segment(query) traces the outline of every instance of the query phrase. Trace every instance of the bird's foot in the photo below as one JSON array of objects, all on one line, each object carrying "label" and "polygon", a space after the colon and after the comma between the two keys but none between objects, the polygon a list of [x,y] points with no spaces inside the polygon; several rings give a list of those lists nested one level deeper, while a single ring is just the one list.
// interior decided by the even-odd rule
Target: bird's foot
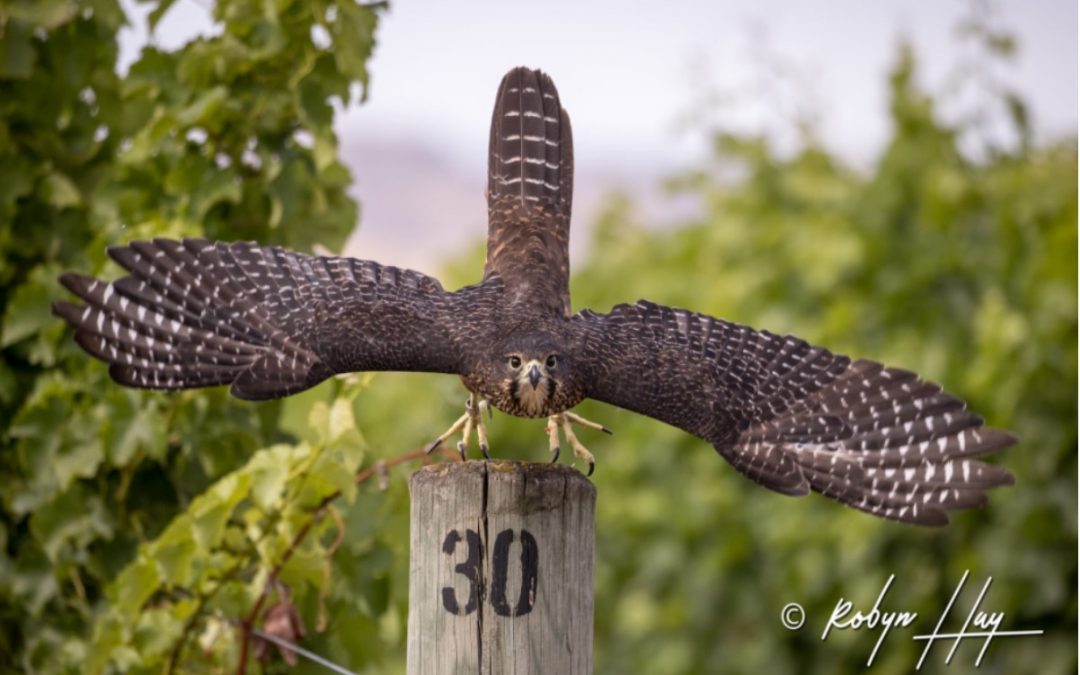
[{"label": "bird's foot", "polygon": [[481,451],[485,459],[490,459],[486,428],[483,418],[483,414],[486,410],[490,416],[490,406],[487,400],[481,399],[471,394],[466,403],[466,411],[449,429],[438,437],[429,447],[427,451],[430,454],[443,444],[449,438],[461,430],[462,438],[457,444],[457,449],[461,456],[462,461],[466,461],[467,449],[470,438],[475,430]]},{"label": "bird's foot", "polygon": [[550,416],[546,430],[549,440],[549,446],[552,456],[552,462],[557,462],[560,453],[559,436],[560,430],[572,449],[575,456],[587,463],[589,468],[586,475],[591,476],[595,468],[595,458],[577,438],[572,429],[572,424],[577,424],[584,427],[604,432],[610,435],[612,432],[604,426],[586,419],[571,412],[565,412]]}]

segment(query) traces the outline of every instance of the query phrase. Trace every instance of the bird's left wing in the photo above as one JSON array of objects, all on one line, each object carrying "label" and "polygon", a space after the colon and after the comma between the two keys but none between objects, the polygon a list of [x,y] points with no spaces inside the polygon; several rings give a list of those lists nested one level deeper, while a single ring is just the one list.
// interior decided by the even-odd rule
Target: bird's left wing
[{"label": "bird's left wing", "polygon": [[634,305],[619,305],[606,315],[585,311],[572,317],[581,342],[579,354],[591,376],[587,396],[656,418],[710,442],[723,457],[753,481],[785,494],[802,496],[812,490],[880,517],[927,525],[945,525],[948,511],[984,504],[985,489],[1014,482],[1010,473],[998,467],[971,458],[1015,444],[1012,434],[984,427],[982,418],[966,410],[964,402],[941,391],[941,387],[908,372],[865,360],[854,361],[790,336],[782,337],[699,314],[641,301]]},{"label": "bird's left wing", "polygon": [[458,361],[448,329],[454,319],[453,294],[446,293],[435,279],[416,272],[351,258],[308,256],[257,244],[157,239],[111,248],[108,254],[131,274],[111,283],[73,274],[62,275],[61,282],[87,304],[56,302],[53,310],[75,329],[75,340],[86,351],[110,365],[109,373],[118,383],[139,388],[178,389],[230,384],[232,394],[243,399],[272,399],[302,391],[337,373],[366,370],[457,372]]}]

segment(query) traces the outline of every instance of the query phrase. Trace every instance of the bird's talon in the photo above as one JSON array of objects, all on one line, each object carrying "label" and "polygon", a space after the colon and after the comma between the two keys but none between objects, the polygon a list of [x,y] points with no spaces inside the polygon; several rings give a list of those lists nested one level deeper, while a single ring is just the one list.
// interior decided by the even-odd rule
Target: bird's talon
[{"label": "bird's talon", "polygon": [[572,429],[572,424],[576,424],[611,434],[610,430],[599,424],[585,419],[573,413],[565,412],[550,416],[546,430],[549,437],[549,447],[553,456],[552,462],[558,461],[560,449],[558,434],[560,430],[572,449],[575,456],[588,464],[587,476],[591,476],[595,469],[595,460],[593,456],[577,438]]},{"label": "bird's talon", "polygon": [[490,459],[490,451],[488,445],[486,431],[482,415],[483,410],[490,407],[486,400],[475,400],[471,395],[466,402],[466,412],[459,417],[449,429],[438,437],[427,449],[428,454],[433,452],[448,439],[461,432],[461,440],[457,442],[456,447],[462,461],[467,461],[467,449],[473,433],[476,432],[478,443],[485,458]]},{"label": "bird's talon", "polygon": [[601,427],[600,430],[608,435],[613,435],[613,431],[606,427]]}]

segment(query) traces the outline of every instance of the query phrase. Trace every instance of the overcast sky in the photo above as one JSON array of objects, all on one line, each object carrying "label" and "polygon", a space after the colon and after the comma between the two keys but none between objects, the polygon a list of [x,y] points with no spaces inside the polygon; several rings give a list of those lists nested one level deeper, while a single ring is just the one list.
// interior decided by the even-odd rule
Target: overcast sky
[{"label": "overcast sky", "polygon": [[[536,3],[403,0],[393,3],[379,25],[369,102],[342,115],[338,125],[343,137],[404,138],[446,150],[469,166],[483,164],[490,108],[500,76],[515,64],[542,68],[552,75],[573,118],[578,153],[602,163],[677,163],[694,156],[701,139],[677,132],[682,119],[707,88],[735,95],[722,109],[723,121],[752,128],[770,122],[751,102],[768,98],[761,91],[766,60],[786,63],[789,75],[820,120],[822,137],[834,148],[857,160],[873,156],[887,135],[884,74],[894,61],[897,43],[903,36],[916,46],[925,84],[941,90],[965,55],[954,33],[960,18],[974,6],[972,2],[909,0],[763,0],[650,2],[553,0]],[[1031,102],[1040,134],[1075,132],[1077,116],[1077,2],[1070,0],[1013,0],[989,4],[993,17],[1017,34],[1021,48],[1014,65],[998,73]],[[209,26],[208,0],[180,0],[160,25],[156,39],[164,47],[174,46]],[[147,37],[135,29],[124,34],[122,59],[129,61]]]},{"label": "overcast sky", "polygon": [[[702,145],[700,137],[676,134],[678,122],[706,88],[733,94],[725,104],[724,121],[751,128],[768,122],[750,99],[769,98],[761,91],[768,60],[783,63],[795,87],[790,96],[811,100],[827,144],[858,160],[874,155],[887,135],[885,73],[895,59],[897,43],[904,36],[915,44],[927,86],[942,88],[965,56],[954,36],[959,19],[972,3],[913,0],[736,1],[580,2],[559,0],[537,3],[396,2],[379,32],[380,44],[372,63],[373,81],[370,105],[344,117],[342,131],[364,134],[418,134],[472,157],[483,144],[494,87],[505,69],[520,64],[543,68],[553,76],[575,125],[578,151],[604,162],[678,161],[692,155]],[[1024,0],[993,5],[1000,22],[1016,31],[1022,48],[1015,65],[999,74],[1034,103],[1036,125],[1054,134],[1077,129],[1077,3],[1071,0]]]},{"label": "overcast sky", "polygon": [[[1077,132],[1077,3],[1073,0],[1012,0],[981,4],[958,0],[764,0],[633,2],[626,1],[462,2],[399,0],[379,22],[368,102],[340,113],[336,122],[346,161],[352,165],[364,211],[364,228],[444,218],[473,227],[483,215],[482,192],[490,111],[500,77],[516,64],[540,68],[551,74],[573,122],[579,195],[595,194],[622,177],[652,183],[703,156],[708,148],[704,134],[686,130],[688,113],[706,99],[714,102],[710,121],[743,130],[768,130],[782,148],[793,143],[791,119],[797,113],[816,115],[820,139],[856,165],[867,166],[879,152],[888,134],[886,74],[895,61],[900,39],[911,41],[918,55],[921,82],[934,93],[949,92],[953,114],[970,111],[974,94],[958,95],[952,77],[971,54],[955,36],[958,22],[975,7],[987,7],[995,22],[1017,36],[1020,50],[1012,64],[993,69],[993,75],[1029,101],[1037,137],[1044,139]],[[425,212],[401,213],[414,205],[376,179],[395,157],[397,146],[423,149],[431,157],[408,160],[467,181],[460,189],[447,178],[446,206],[432,196]],[[164,48],[174,47],[210,27],[209,0],[179,0],[151,38]],[[121,34],[121,66],[132,61],[148,37],[139,23]],[[407,226],[409,263],[427,260],[443,251],[446,241],[417,242]],[[575,223],[588,222],[587,203],[576,201]],[[464,190],[475,213],[463,217],[457,210]],[[368,251],[383,255],[390,239],[367,242]],[[145,15],[145,8],[123,0],[131,15]],[[428,233],[445,226],[428,222]],[[587,179],[589,172],[612,180]]]}]

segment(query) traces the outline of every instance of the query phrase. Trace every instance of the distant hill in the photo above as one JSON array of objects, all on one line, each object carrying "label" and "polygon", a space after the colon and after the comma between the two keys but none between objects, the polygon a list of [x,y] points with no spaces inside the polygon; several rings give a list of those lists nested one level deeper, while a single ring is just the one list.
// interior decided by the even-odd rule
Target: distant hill
[{"label": "distant hill", "polygon": [[[486,237],[485,169],[467,169],[438,148],[406,140],[353,139],[342,137],[342,157],[353,173],[355,184],[351,192],[361,205],[360,224],[346,245],[345,254],[434,274],[440,262]],[[580,157],[576,171],[571,247],[572,262],[581,260],[589,240],[588,231],[607,197],[617,190],[633,197],[638,216],[647,223],[667,223],[686,217],[692,209],[684,200],[675,200],[663,195],[659,188],[664,175],[643,169],[584,166]]]}]

